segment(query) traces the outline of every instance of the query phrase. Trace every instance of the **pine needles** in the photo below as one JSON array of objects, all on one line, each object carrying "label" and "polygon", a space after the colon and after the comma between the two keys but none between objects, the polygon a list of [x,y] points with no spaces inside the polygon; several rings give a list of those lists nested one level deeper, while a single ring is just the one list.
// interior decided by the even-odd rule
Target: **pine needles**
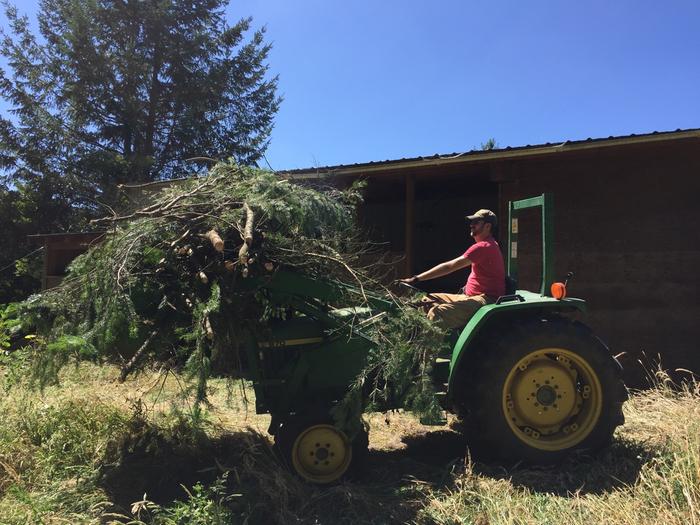
[{"label": "pine needles", "polygon": [[[271,302],[263,291],[245,285],[253,277],[288,269],[307,277],[340,283],[344,292],[332,300],[335,308],[367,305],[368,297],[388,294],[381,284],[381,256],[369,249],[355,222],[355,206],[360,200],[360,188],[318,190],[293,183],[272,173],[221,162],[206,177],[194,179],[164,191],[149,206],[97,221],[113,229],[107,240],[72,262],[67,280],[59,287],[29,299],[22,307],[24,321],[33,323],[50,344],[70,336],[85,344],[72,353],[116,361],[122,365],[122,380],[150,359],[185,366],[199,402],[206,399],[206,381],[213,369],[235,376],[244,372],[245,356],[240,353],[246,334],[260,332],[271,319],[285,317],[285,306]],[[426,414],[438,410],[428,375],[434,356],[439,352],[443,334],[420,314],[391,297],[395,304],[386,321],[372,324],[367,334],[377,342],[377,348],[368,355],[367,368],[349,388],[354,391],[353,406],[364,406],[369,399],[356,400],[360,392],[369,392],[369,398],[381,405],[392,399]],[[44,366],[54,377],[59,367],[51,365],[51,352],[43,353]]]}]

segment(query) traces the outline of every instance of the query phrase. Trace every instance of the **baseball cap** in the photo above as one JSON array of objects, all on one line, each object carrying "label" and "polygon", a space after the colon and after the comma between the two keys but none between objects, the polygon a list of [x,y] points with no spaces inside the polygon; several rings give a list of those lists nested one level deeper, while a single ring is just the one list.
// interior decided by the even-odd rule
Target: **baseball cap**
[{"label": "baseball cap", "polygon": [[480,209],[471,215],[467,215],[464,219],[468,221],[481,219],[494,225],[498,224],[497,223],[497,215],[490,210],[486,209]]}]

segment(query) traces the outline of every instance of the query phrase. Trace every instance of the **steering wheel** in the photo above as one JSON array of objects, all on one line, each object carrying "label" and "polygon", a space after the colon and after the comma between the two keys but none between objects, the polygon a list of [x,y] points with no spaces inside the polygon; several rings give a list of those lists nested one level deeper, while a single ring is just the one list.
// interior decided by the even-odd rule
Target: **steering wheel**
[{"label": "steering wheel", "polygon": [[425,293],[424,291],[417,287],[404,281],[400,280],[396,280],[391,284],[396,284],[407,288],[415,292],[421,293]]}]

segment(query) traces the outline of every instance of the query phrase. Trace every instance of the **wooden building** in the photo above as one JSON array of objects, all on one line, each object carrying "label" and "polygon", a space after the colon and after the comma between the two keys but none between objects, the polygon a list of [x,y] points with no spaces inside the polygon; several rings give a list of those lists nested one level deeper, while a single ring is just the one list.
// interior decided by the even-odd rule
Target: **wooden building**
[{"label": "wooden building", "polygon": [[[331,180],[336,183],[361,178],[367,181],[366,201],[360,213],[374,240],[386,242],[391,252],[406,256],[399,273],[408,276],[463,253],[470,242],[464,216],[481,208],[492,208],[502,219],[507,217],[507,202],[548,192],[554,195],[556,274],[562,279],[569,270],[576,274],[569,287],[571,295],[587,299],[589,307],[587,321],[616,353],[625,352],[629,379],[637,383],[643,374],[637,362],[644,352],[650,360],[661,354],[663,366],[670,369],[682,368],[700,371],[700,158],[700,129],[548,144],[285,172],[290,178]],[[519,257],[519,286],[537,291],[541,269],[539,217],[534,213],[520,222]],[[432,289],[455,290],[466,281],[466,272],[424,284]],[[500,220],[499,236],[504,250],[507,238],[506,220]]]},{"label": "wooden building", "polygon": [[30,235],[29,238],[35,243],[43,246],[42,290],[56,286],[63,280],[68,266],[73,259],[86,251],[93,245],[102,241],[105,234],[101,232],[59,233]]},{"label": "wooden building", "polygon": [[[280,172],[289,179],[344,185],[361,178],[367,182],[365,202],[359,213],[373,240],[381,242],[400,259],[395,276],[408,276],[463,253],[470,243],[464,216],[481,208],[490,208],[500,216],[499,235],[504,251],[507,237],[505,226],[508,201],[535,196],[546,192],[554,194],[556,275],[562,279],[570,270],[576,274],[569,287],[570,295],[587,299],[589,307],[588,322],[616,353],[626,352],[627,379],[639,385],[643,373],[636,361],[645,353],[651,360],[660,354],[664,368],[700,371],[700,173],[700,129],[693,129],[529,146]],[[519,286],[538,291],[541,261],[539,216],[534,214],[520,219],[519,258]],[[36,236],[46,245],[45,286],[53,286],[69,261],[96,239],[94,233],[86,236]],[[466,281],[466,271],[424,284],[427,290],[456,290]],[[174,182],[135,186],[130,192],[155,191]]]}]

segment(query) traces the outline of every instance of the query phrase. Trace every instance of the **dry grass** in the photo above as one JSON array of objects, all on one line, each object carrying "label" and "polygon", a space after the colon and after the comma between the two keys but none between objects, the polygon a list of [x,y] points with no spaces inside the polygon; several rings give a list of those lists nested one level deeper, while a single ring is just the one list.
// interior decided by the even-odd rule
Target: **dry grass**
[{"label": "dry grass", "polygon": [[[407,413],[370,414],[370,458],[365,474],[357,479],[324,489],[305,485],[278,465],[265,432],[270,418],[254,414],[251,391],[239,382],[211,381],[206,418],[194,421],[183,416],[192,408],[179,376],[150,371],[119,385],[117,369],[86,364],[64,370],[61,385],[48,388],[42,395],[20,383],[9,387],[6,370],[2,381],[8,393],[0,402],[4,420],[0,430],[0,523],[150,523],[340,523],[477,523],[481,525],[547,523],[700,524],[700,392],[697,382],[676,389],[662,377],[655,388],[634,394],[624,408],[627,422],[618,432],[613,446],[596,457],[577,457],[556,468],[521,468],[471,463],[460,434],[450,428],[423,426]],[[213,483],[226,472],[223,486]]]},{"label": "dry grass", "polygon": [[625,406],[626,423],[618,432],[614,445],[598,457],[574,460],[560,467],[549,469],[516,469],[499,473],[480,465],[469,464],[454,479],[455,486],[442,493],[431,491],[417,521],[422,523],[537,524],[550,523],[589,524],[593,523],[646,525],[667,524],[700,524],[700,386],[696,383],[686,384],[679,388],[670,384],[662,374],[661,380],[654,388],[634,394]]}]

